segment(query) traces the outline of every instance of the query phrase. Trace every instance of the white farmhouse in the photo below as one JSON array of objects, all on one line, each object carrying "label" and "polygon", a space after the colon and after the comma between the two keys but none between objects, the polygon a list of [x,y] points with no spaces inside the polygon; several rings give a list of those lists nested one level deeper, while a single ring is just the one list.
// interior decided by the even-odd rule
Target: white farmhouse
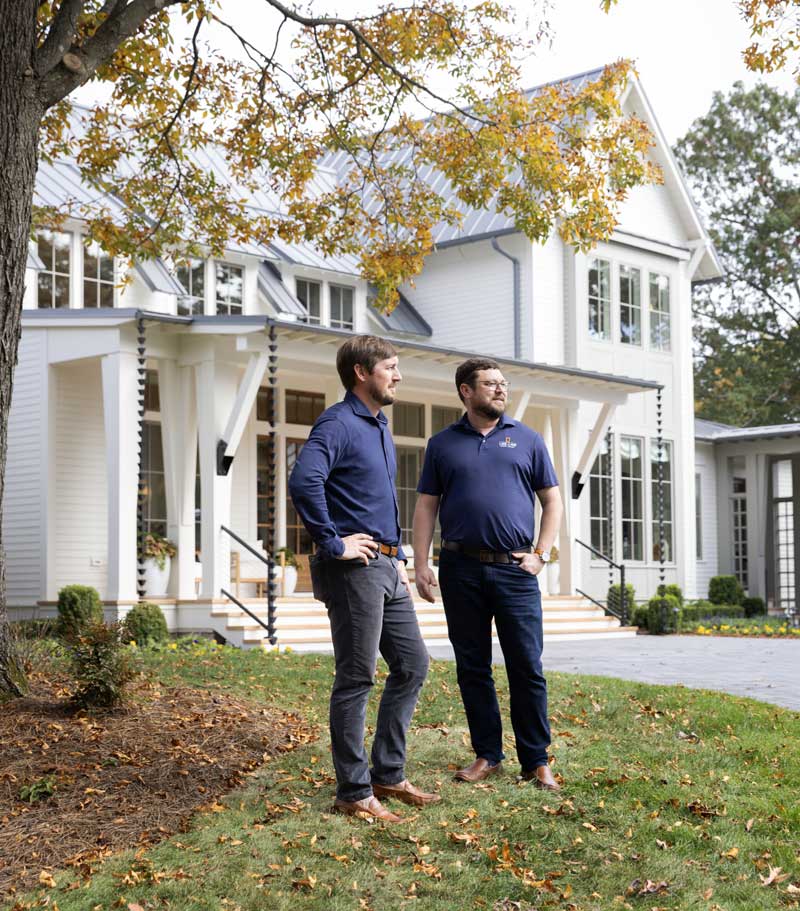
[{"label": "white farmhouse", "polygon": [[[166,589],[157,599],[175,631],[213,630],[233,642],[260,641],[265,633],[227,595],[263,618],[266,570],[252,553],[284,546],[307,558],[312,546],[286,494],[287,476],[316,416],[342,395],[334,367],[335,347],[352,332],[389,336],[399,349],[404,382],[390,418],[398,451],[398,488],[404,534],[408,536],[426,438],[460,416],[453,378],[457,363],[475,352],[498,358],[511,385],[510,413],[541,432],[551,448],[567,504],[559,541],[560,561],[547,570],[549,634],[621,629],[580,595],[602,600],[618,575],[597,553],[623,564],[640,600],[652,594],[661,579],[680,584],[688,595],[705,595],[708,573],[731,562],[698,558],[715,550],[714,479],[728,449],[713,459],[702,442],[695,462],[690,300],[692,283],[720,277],[718,261],[639,82],[633,80],[624,107],[648,122],[656,138],[654,156],[664,171],[664,184],[631,192],[612,238],[585,256],[552,237],[544,244],[532,245],[507,218],[492,212],[469,212],[462,229],[442,228],[422,274],[390,317],[378,313],[351,257],[324,257],[308,245],[281,243],[230,247],[221,259],[196,259],[170,268],[162,261],[136,263],[129,276],[99,248],[84,244],[85,226],[72,221],[32,242],[11,421],[4,521],[9,605],[17,616],[52,614],[60,587],[74,582],[97,587],[110,617],[122,615],[137,599],[137,533],[143,529],[166,535],[178,546]],[[278,642],[298,643],[325,636],[309,595],[278,603]],[[73,163],[40,164],[37,203],[90,197]],[[320,180],[336,181],[336,158],[320,171]],[[696,515],[698,472],[702,480],[703,522]],[[442,618],[428,617],[430,638],[441,634]],[[141,515],[137,516],[141,432]],[[659,464],[664,518],[659,524]],[[301,561],[299,592],[308,588]]]}]

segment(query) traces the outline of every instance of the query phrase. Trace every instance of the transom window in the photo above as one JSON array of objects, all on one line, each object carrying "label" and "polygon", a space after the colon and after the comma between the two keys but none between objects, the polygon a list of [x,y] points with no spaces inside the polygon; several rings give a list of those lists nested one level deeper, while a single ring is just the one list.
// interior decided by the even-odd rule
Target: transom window
[{"label": "transom window", "polygon": [[393,407],[393,433],[398,436],[425,438],[425,419],[424,404],[408,403],[396,403]]},{"label": "transom window", "polygon": [[655,273],[649,273],[650,342],[651,347],[657,350],[669,352],[671,349],[670,281],[668,276]]},{"label": "transom window", "polygon": [[70,299],[71,245],[72,239],[71,234],[44,230],[37,234],[37,253],[45,268],[37,275],[37,304],[39,308],[68,308]]},{"label": "transom window", "polygon": [[642,561],[644,552],[643,477],[643,442],[640,438],[620,437],[620,462],[622,505],[622,559]]},{"label": "transom window", "polygon": [[611,340],[611,293],[610,262],[604,259],[592,258],[589,264],[589,333],[592,338],[603,340]]},{"label": "transom window", "polygon": [[296,295],[299,301],[304,305],[306,312],[305,322],[311,325],[321,325],[321,283],[299,278],[296,281]]},{"label": "transom window", "polygon": [[241,315],[243,311],[243,268],[227,263],[216,263],[216,311],[218,315]]},{"label": "transom window", "polygon": [[639,269],[620,264],[619,271],[620,325],[620,341],[624,344],[640,346],[642,342],[641,327],[641,274]]},{"label": "transom window", "polygon": [[205,261],[198,259],[191,259],[178,266],[177,273],[177,279],[183,287],[186,293],[178,298],[177,307],[178,314],[187,316],[200,315],[204,313],[205,283]]},{"label": "transom window", "polygon": [[335,328],[352,329],[354,325],[353,308],[354,292],[353,288],[334,285],[330,285],[330,325]]},{"label": "transom window", "polygon": [[92,242],[83,246],[83,306],[87,308],[114,307],[114,264],[113,257],[103,251],[98,243]]},{"label": "transom window", "polygon": [[658,488],[659,466],[661,466],[662,482],[662,493],[664,556],[665,562],[674,562],[673,543],[672,453],[672,443],[663,440],[659,459],[659,449],[657,440],[651,440],[651,495],[652,517],[652,546],[653,560],[660,562],[661,554],[659,527],[659,503]]},{"label": "transom window", "polygon": [[325,394],[303,391],[287,390],[285,396],[286,423],[311,426],[325,409]]}]

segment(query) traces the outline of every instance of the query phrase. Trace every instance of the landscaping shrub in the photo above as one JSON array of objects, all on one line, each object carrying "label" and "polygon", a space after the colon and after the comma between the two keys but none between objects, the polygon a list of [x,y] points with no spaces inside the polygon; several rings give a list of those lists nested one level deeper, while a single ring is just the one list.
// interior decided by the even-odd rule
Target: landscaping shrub
[{"label": "landscaping shrub", "polygon": [[[621,586],[618,584],[614,584],[609,587],[607,595],[607,603],[608,607],[619,613],[621,608]],[[625,593],[626,609],[630,618],[633,614],[635,606],[635,590],[633,585],[628,583],[625,587]]]},{"label": "landscaping shrub", "polygon": [[134,606],[125,617],[123,624],[123,632],[126,639],[135,641],[139,645],[145,645],[163,642],[169,638],[167,624],[160,607],[156,604],[148,602],[143,602]]},{"label": "landscaping shrub", "polygon": [[82,707],[111,707],[123,702],[126,686],[136,675],[136,669],[120,623],[106,624],[100,622],[86,625],[80,635],[65,640],[66,652],[70,665],[71,675],[77,684],[77,689],[72,698],[74,703]]},{"label": "landscaping shrub", "polygon": [[644,605],[635,606],[631,614],[631,625],[644,629],[648,629],[648,624],[649,604],[642,604]]},{"label": "landscaping shrub", "polygon": [[744,616],[749,618],[766,614],[766,606],[764,600],[759,597],[745,597],[742,602],[742,607],[744,611]]},{"label": "landscaping shrub", "polygon": [[728,605],[741,604],[744,597],[744,593],[742,587],[734,575],[719,575],[711,578],[709,585],[709,600],[715,604],[724,604]]},{"label": "landscaping shrub", "polygon": [[103,608],[97,590],[90,586],[78,585],[70,585],[60,589],[58,597],[58,617],[56,632],[60,638],[67,639],[79,636],[86,627],[103,622]]},{"label": "landscaping shrub", "polygon": [[677,631],[678,616],[680,609],[680,603],[674,595],[665,594],[665,595],[656,595],[651,598],[648,605],[648,631],[652,634],[658,635]]},{"label": "landscaping shrub", "polygon": [[672,584],[658,586],[658,595],[670,595],[676,598],[681,606],[682,606],[684,602],[682,590],[677,584],[672,583]]},{"label": "landscaping shrub", "polygon": [[714,604],[709,601],[701,600],[684,604],[681,610],[681,624],[693,623],[713,617],[726,618],[744,617],[744,610],[742,606],[737,604]]},{"label": "landscaping shrub", "polygon": [[713,609],[711,613],[706,616],[705,619],[744,618],[744,608],[739,604],[727,605],[712,605]]}]

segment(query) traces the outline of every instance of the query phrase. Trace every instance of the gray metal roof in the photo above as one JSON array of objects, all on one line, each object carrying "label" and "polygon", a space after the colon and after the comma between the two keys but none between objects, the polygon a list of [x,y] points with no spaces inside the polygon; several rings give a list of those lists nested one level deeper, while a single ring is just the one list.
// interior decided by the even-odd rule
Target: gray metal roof
[{"label": "gray metal roof", "polygon": [[800,423],[777,425],[765,425],[753,427],[740,428],[719,423],[695,419],[695,439],[714,443],[729,442],[744,442],[750,440],[785,438],[800,436]]},{"label": "gray metal roof", "polygon": [[281,276],[276,267],[266,261],[262,261],[259,268],[258,277],[258,291],[279,313],[291,315],[302,319],[306,317],[307,311],[305,307],[284,283]]},{"label": "gray metal roof", "polygon": [[391,332],[407,333],[425,337],[429,337],[434,333],[430,326],[402,293],[400,293],[398,303],[389,315],[376,309],[372,301],[369,302],[369,312],[376,318],[383,328]]},{"label": "gray metal roof", "polygon": [[169,270],[162,260],[158,259],[136,261],[135,269],[145,282],[151,291],[158,291],[170,294],[185,295],[186,291],[177,279]]}]

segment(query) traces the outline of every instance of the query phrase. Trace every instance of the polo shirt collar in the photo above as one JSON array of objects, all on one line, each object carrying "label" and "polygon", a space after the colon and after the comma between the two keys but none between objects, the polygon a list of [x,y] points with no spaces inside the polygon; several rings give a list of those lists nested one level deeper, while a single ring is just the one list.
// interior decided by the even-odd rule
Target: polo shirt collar
[{"label": "polo shirt collar", "polygon": [[[499,429],[516,426],[517,422],[510,418],[509,418],[504,414],[499,420],[496,426],[489,432],[492,433]],[[457,425],[468,432],[475,433],[480,433],[471,425],[466,412],[465,412],[457,423]]]},{"label": "polo shirt collar", "polygon": [[351,408],[354,414],[370,420],[376,420],[383,424],[387,424],[388,420],[384,413],[380,410],[376,416],[373,415],[359,397],[355,395],[352,391],[347,390],[344,400]]}]

